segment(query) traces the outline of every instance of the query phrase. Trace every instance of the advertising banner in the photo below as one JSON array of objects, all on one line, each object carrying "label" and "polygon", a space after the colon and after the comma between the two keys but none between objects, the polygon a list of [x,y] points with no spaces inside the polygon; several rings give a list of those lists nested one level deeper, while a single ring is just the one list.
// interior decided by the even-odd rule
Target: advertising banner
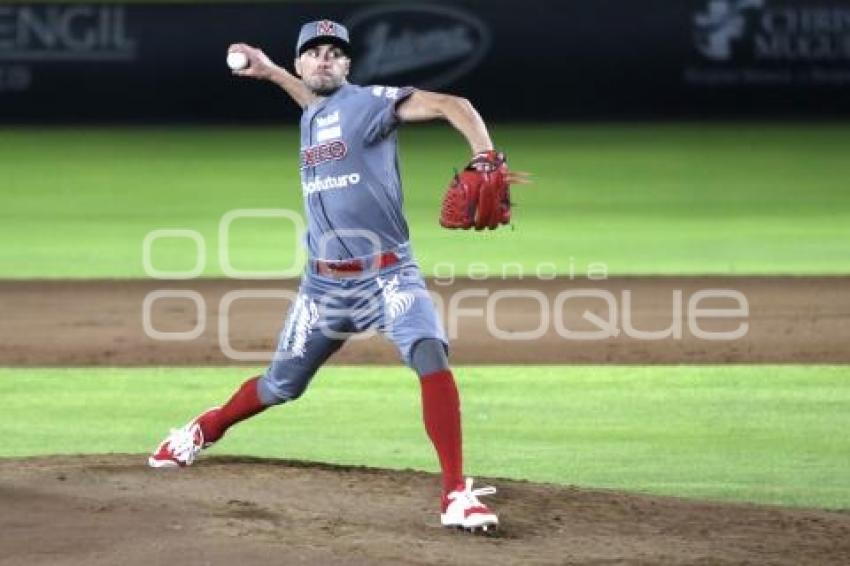
[{"label": "advertising banner", "polygon": [[595,0],[567,2],[527,0],[520,2],[384,3],[324,2],[177,4],[24,3],[0,5],[0,123],[111,122],[257,122],[291,120],[300,113],[273,85],[232,77],[224,62],[228,44],[240,41],[261,47],[274,60],[292,70],[295,38],[302,23],[327,17],[348,25],[354,43],[351,81],[361,84],[411,85],[470,97],[488,119],[513,120],[831,116],[850,116],[850,0]]}]

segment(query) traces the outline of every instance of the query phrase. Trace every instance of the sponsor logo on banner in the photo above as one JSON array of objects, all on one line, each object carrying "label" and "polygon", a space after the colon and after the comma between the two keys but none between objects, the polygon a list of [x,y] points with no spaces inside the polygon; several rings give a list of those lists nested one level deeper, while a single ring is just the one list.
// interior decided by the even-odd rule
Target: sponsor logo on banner
[{"label": "sponsor logo on banner", "polygon": [[127,32],[125,6],[78,4],[35,4],[31,5],[0,5],[0,93],[27,92],[35,79],[34,64],[49,62],[87,62],[132,61],[136,59],[137,47],[136,41]]},{"label": "sponsor logo on banner", "polygon": [[69,61],[98,61],[131,60],[135,58],[137,47],[135,40],[127,33],[125,6],[74,4],[49,4],[45,5],[22,5],[0,6],[0,60],[20,62]]},{"label": "sponsor logo on banner", "polygon": [[693,15],[694,45],[700,62],[685,69],[684,79],[689,84],[715,86],[749,84],[782,85],[830,84],[850,84],[850,7],[846,2],[840,3],[835,0],[814,3],[803,0],[708,0]]},{"label": "sponsor logo on banner", "polygon": [[436,88],[450,84],[468,73],[479,64],[489,49],[491,41],[491,33],[488,26],[475,15],[460,9],[446,6],[426,5],[412,6],[393,5],[372,7],[355,13],[345,23],[353,37],[359,37],[353,56],[352,81],[356,83],[389,82],[412,84],[424,88]]},{"label": "sponsor logo on banner", "polygon": [[746,32],[747,20],[745,12],[749,9],[763,8],[763,0],[711,0],[704,11],[697,13],[694,18],[696,29],[696,47],[707,58],[715,60],[726,60],[730,58],[732,53],[732,42],[741,39]]}]

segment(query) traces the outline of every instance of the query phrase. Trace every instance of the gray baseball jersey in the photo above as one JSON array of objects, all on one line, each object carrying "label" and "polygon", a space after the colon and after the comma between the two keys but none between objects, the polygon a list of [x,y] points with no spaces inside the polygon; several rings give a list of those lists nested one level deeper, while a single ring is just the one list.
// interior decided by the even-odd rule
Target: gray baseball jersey
[{"label": "gray baseball jersey", "polygon": [[[260,382],[260,393],[266,404],[297,399],[305,390],[316,371],[345,341],[348,333],[377,328],[395,344],[403,361],[414,366],[413,351],[417,344],[429,339],[435,340],[447,349],[447,341],[433,303],[408,244],[408,227],[402,211],[402,195],[397,155],[397,125],[396,105],[412,93],[414,89],[377,86],[364,87],[346,84],[331,96],[305,109],[301,121],[301,175],[308,226],[307,242],[310,258],[345,259],[368,256],[378,251],[396,251],[398,262],[358,277],[336,279],[315,273],[308,267],[279,338],[276,354]],[[447,364],[444,357],[438,363]]]},{"label": "gray baseball jersey", "polygon": [[305,108],[300,122],[301,134],[300,171],[307,219],[307,248],[311,258],[338,259],[367,256],[382,250],[390,250],[406,242],[409,236],[408,227],[402,211],[403,199],[398,165],[396,105],[415,90],[409,87],[361,86],[346,84],[330,96]]}]

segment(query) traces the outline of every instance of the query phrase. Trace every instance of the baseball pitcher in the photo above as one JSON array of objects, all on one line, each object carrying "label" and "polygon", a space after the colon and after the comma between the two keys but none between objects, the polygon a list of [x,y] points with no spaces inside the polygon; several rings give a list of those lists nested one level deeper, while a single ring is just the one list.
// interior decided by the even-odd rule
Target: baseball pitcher
[{"label": "baseball pitcher", "polygon": [[405,122],[445,119],[467,139],[473,156],[467,167],[453,178],[443,200],[440,223],[447,228],[493,229],[511,220],[510,182],[524,182],[524,177],[508,172],[504,154],[495,151],[484,122],[467,99],[406,87],[352,85],[346,81],[351,64],[348,30],[338,23],[326,20],[304,24],[297,40],[294,65],[297,77],[274,63],[259,49],[238,42],[228,49],[246,55],[248,65],[233,74],[278,84],[303,110],[300,123],[300,175],[307,225],[308,262],[297,297],[288,312],[273,360],[264,373],[246,381],[223,406],[210,409],[170,433],[149,458],[149,465],[156,468],[189,466],[203,449],[220,440],[229,427],[272,406],[299,399],[320,366],[354,333],[376,328],[396,345],[401,359],[420,376],[424,425],[438,456],[442,472],[441,524],[471,530],[496,528],[498,516],[477,498],[496,491],[492,487],[473,489],[472,479],[463,477],[460,404],[455,381],[447,359],[448,344],[414,256],[405,219],[397,152],[397,127]]}]

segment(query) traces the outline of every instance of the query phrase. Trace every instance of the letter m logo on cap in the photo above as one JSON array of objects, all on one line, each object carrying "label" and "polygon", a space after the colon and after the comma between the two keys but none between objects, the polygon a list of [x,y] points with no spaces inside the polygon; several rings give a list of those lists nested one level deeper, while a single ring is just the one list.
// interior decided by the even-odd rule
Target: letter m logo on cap
[{"label": "letter m logo on cap", "polygon": [[317,35],[320,36],[327,35],[334,36],[338,35],[336,33],[335,26],[333,22],[328,20],[322,20],[317,23]]}]

